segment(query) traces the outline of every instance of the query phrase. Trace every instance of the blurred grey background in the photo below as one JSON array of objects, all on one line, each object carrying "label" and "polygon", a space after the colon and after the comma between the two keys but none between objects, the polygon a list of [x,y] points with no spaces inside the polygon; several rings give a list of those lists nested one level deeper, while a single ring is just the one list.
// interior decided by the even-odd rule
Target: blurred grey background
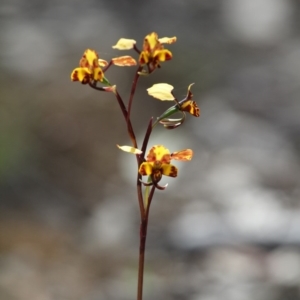
[{"label": "blurred grey background", "polygon": [[[194,97],[201,109],[201,118],[189,117],[184,125],[171,132],[157,126],[149,145],[163,143],[171,152],[186,148],[194,149],[193,162],[175,163],[179,168],[179,178],[163,180],[170,183],[166,191],[156,193],[151,209],[146,259],[145,299],[231,300],[300,299],[300,89],[300,32],[299,28],[300,4],[295,0],[203,0],[127,1],[65,0],[41,1],[2,0],[0,4],[0,68],[0,300],[92,300],[135,299],[136,289],[139,224],[139,214],[135,188],[135,158],[118,150],[116,144],[129,144],[122,115],[112,94],[96,92],[88,87],[70,81],[70,74],[86,48],[96,49],[103,59],[134,53],[117,51],[111,48],[121,37],[135,39],[141,48],[144,36],[155,30],[161,36],[177,36],[177,43],[167,46],[173,53],[173,58],[150,76],[141,78],[132,113],[134,125],[140,144],[150,116],[156,117],[169,106],[149,97],[145,90],[154,83],[165,82],[172,84],[179,100],[184,97],[188,84],[193,83]],[[106,74],[112,83],[116,83],[125,100],[128,96],[135,68],[112,67]]]}]

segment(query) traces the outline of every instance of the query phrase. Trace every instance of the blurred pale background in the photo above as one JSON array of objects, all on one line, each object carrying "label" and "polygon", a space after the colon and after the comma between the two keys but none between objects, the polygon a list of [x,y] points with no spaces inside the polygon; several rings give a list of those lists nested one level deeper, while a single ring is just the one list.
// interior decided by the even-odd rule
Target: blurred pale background
[{"label": "blurred pale background", "polygon": [[[140,143],[149,117],[159,115],[167,106],[147,96],[145,89],[158,82],[167,82],[175,86],[175,92],[179,99],[185,95],[187,86],[194,81],[193,96],[201,108],[201,118],[190,117],[182,127],[172,131],[157,128],[149,144],[163,143],[172,151],[191,147],[195,153],[192,162],[179,164],[180,172],[177,179],[168,178],[169,186],[165,192],[157,192],[152,206],[146,256],[145,299],[208,300],[261,300],[300,299],[300,77],[300,3],[295,0],[228,0],[78,1],[2,0],[0,4],[0,64],[1,68],[0,103],[0,300],[95,300],[134,299],[136,292],[139,216],[135,190],[135,159],[117,149],[114,144],[129,144],[122,116],[113,95],[96,92],[87,87],[70,81],[70,73],[86,48],[96,49],[104,60],[122,54],[110,48],[121,37],[134,38],[140,46],[145,35],[155,30],[160,37],[177,35],[178,43],[168,46],[175,58],[149,77],[141,78],[133,109],[133,121]],[[127,98],[134,70],[129,68],[115,68],[107,71],[107,77],[119,87],[121,94]]]}]

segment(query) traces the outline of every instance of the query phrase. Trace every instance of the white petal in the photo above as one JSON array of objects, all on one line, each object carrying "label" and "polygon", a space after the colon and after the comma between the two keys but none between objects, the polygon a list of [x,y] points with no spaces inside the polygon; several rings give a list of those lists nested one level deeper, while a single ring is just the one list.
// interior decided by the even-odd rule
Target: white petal
[{"label": "white petal", "polygon": [[174,88],[172,85],[164,83],[160,83],[158,84],[154,84],[152,87],[147,89],[149,95],[160,100],[165,101],[171,101],[175,99],[171,92]]},{"label": "white petal", "polygon": [[133,147],[129,146],[121,146],[117,145],[117,146],[120,150],[134,154],[141,154],[142,152],[142,151]]},{"label": "white petal", "polygon": [[119,39],[119,40],[116,45],[112,46],[113,49],[124,50],[128,50],[133,48],[136,43],[136,41],[132,39],[128,39],[123,38]]}]

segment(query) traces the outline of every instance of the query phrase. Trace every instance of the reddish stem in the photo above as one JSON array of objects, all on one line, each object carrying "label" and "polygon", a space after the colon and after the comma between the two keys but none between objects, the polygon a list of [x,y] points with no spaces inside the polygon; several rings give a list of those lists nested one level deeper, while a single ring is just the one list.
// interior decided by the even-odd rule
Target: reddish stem
[{"label": "reddish stem", "polygon": [[145,250],[147,234],[148,221],[149,217],[150,205],[154,194],[155,188],[153,185],[149,194],[148,203],[148,204],[146,208],[146,212],[144,217],[141,221],[140,228],[140,236],[139,257],[139,263],[138,278],[137,299],[138,300],[142,300],[143,298],[143,286],[144,268],[145,254]]},{"label": "reddish stem", "polygon": [[[128,132],[129,135],[131,139],[132,143],[135,148],[138,148],[137,142],[130,119],[128,116],[128,113],[121,97],[117,91],[116,92],[116,97],[118,101],[120,107],[123,113],[123,115],[127,124]],[[143,200],[141,180],[141,176],[138,172],[137,181],[137,192],[141,219],[143,219],[145,214],[144,202]],[[143,159],[140,155],[136,155],[138,167],[138,169]]]},{"label": "reddish stem", "polygon": [[139,73],[142,69],[142,68],[143,67],[139,66],[136,72],[133,82],[131,90],[130,97],[128,103],[128,115],[127,117],[129,120],[130,116],[131,110],[133,99],[135,92],[138,80],[140,76]]}]

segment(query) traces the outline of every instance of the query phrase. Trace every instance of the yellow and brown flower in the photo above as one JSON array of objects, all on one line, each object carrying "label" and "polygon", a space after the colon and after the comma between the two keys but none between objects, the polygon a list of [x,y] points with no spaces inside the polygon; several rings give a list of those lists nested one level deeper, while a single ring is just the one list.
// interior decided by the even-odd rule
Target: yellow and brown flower
[{"label": "yellow and brown flower", "polygon": [[180,151],[172,153],[166,148],[162,145],[156,145],[151,148],[147,156],[146,161],[141,164],[139,169],[139,173],[143,176],[151,176],[152,182],[156,185],[161,179],[163,175],[171,177],[177,177],[178,171],[177,167],[171,164],[172,159],[178,160],[187,161],[191,160],[193,153],[191,149],[187,149]]},{"label": "yellow and brown flower", "polygon": [[179,106],[181,111],[185,111],[196,117],[199,117],[200,115],[200,109],[197,104],[193,99],[193,95],[191,91],[191,86],[194,84],[190,84],[188,88],[188,90],[186,98],[179,102]]},{"label": "yellow and brown flower", "polygon": [[104,74],[100,66],[104,66],[108,64],[105,60],[100,60],[98,55],[96,51],[95,50],[87,49],[84,53],[79,63],[79,67],[74,69],[71,74],[71,80],[74,81],[79,81],[83,84],[85,84],[100,81],[100,82],[104,81]]},{"label": "yellow and brown flower", "polygon": [[139,59],[139,64],[142,66],[147,65],[150,73],[155,70],[155,69],[160,67],[160,62],[163,62],[172,59],[172,54],[169,50],[165,49],[162,43],[166,43],[170,44],[175,42],[176,41],[176,37],[159,39],[157,33],[153,32],[152,32],[145,37],[143,45],[143,49],[140,54]]}]

